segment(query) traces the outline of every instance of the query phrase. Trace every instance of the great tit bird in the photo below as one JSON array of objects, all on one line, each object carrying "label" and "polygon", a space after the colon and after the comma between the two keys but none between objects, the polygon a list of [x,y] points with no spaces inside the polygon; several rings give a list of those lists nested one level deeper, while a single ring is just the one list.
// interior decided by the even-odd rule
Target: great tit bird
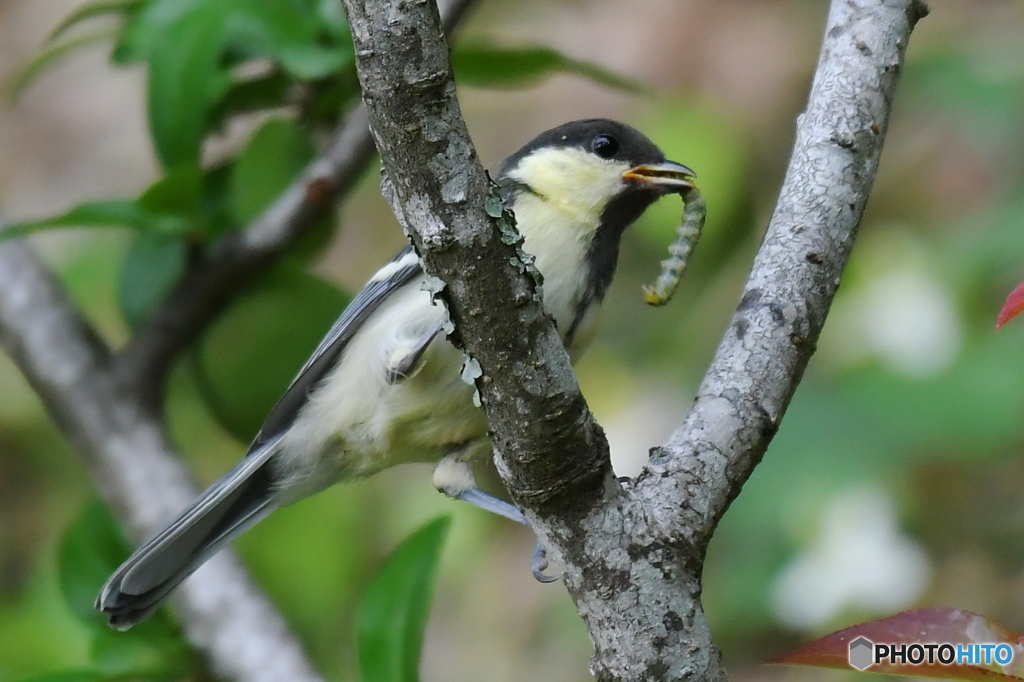
[{"label": "great tit bird", "polygon": [[[488,427],[484,412],[473,404],[473,388],[459,376],[464,357],[440,334],[445,313],[426,288],[426,278],[416,253],[408,246],[374,275],[338,319],[274,407],[241,462],[196,499],[180,516],[133,553],[105,584],[95,604],[116,628],[125,629],[143,620],[186,578],[215,552],[276,509],[343,480],[357,479],[405,462],[437,462],[433,484],[444,493],[524,522],[520,510],[477,489],[469,463],[490,454]],[[695,173],[683,165],[667,161],[658,147],[636,129],[609,119],[573,121],[542,133],[503,162],[496,179],[507,207],[514,211],[525,249],[543,277],[542,299],[574,361],[592,340],[599,308],[613,277],[622,233],[661,195],[691,189]]]}]

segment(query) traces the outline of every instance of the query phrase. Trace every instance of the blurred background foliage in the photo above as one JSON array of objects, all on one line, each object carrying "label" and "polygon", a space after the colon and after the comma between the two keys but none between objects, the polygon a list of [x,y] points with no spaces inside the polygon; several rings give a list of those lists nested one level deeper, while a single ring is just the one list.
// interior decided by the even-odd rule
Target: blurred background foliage
[{"label": "blurred background foliage", "polygon": [[[729,666],[738,680],[842,680],[845,672],[760,668],[760,662],[812,636],[915,605],[940,605],[977,611],[1024,631],[1024,356],[1020,321],[992,332],[1003,297],[1024,278],[1024,7],[1010,0],[931,0],[932,13],[914,33],[879,174],[857,245],[818,351],[774,444],[715,535],[707,562],[705,605]],[[0,109],[0,215],[28,230],[59,224],[97,227],[43,232],[32,237],[100,331],[118,345],[181,272],[190,251],[256,215],[323,143],[340,109],[357,93],[338,0],[260,3],[136,0],[102,3],[109,14],[61,28],[61,21],[85,5],[80,0],[1,0],[0,80],[18,95]],[[665,199],[628,234],[599,340],[577,368],[584,391],[609,435],[618,470],[630,475],[679,422],[731,313],[776,197],[815,61],[827,4],[810,0],[646,0],[637,4],[603,0],[484,2],[465,26],[455,60],[465,114],[482,158],[492,166],[539,131],[575,117],[609,116],[633,123],[698,174],[709,205],[709,227],[678,295],[666,309],[648,309],[641,301],[640,284],[652,280],[679,218],[680,204]],[[421,667],[423,680],[586,680],[589,643],[564,589],[534,583],[528,568],[531,533],[434,493],[427,468],[410,466],[328,491],[275,514],[236,543],[250,567],[332,680],[357,677],[357,606],[388,555],[411,531],[442,513],[453,517],[440,563]],[[0,680],[61,670],[147,671],[170,676],[194,674],[166,612],[142,636],[115,642],[75,614],[76,575],[90,574],[81,539],[117,559],[126,551],[107,521],[83,469],[13,365],[0,356]],[[172,374],[168,401],[171,429],[200,482],[209,483],[238,459],[266,409],[352,293],[404,242],[370,170],[335,222],[323,226],[227,312]],[[29,73],[23,67],[49,46],[57,51]],[[119,12],[134,18],[122,31]]]}]

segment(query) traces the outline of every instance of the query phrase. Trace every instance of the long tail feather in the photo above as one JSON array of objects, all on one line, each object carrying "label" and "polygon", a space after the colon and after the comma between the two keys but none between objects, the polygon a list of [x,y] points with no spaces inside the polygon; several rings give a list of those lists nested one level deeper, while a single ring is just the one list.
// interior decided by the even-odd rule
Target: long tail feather
[{"label": "long tail feather", "polygon": [[272,484],[267,465],[276,448],[276,438],[249,455],[206,491],[184,512],[164,529],[134,552],[111,577],[103,587],[96,601],[96,608],[108,615],[111,627],[126,629],[142,621],[159,606],[172,590],[228,542],[266,517],[277,505],[271,497]]}]

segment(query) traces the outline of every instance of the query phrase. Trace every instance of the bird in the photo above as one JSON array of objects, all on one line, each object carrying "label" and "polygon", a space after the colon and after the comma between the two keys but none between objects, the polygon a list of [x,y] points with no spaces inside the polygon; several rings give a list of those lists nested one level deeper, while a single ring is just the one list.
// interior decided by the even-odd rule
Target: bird
[{"label": "bird", "polygon": [[[409,245],[375,273],[338,318],[271,411],[240,462],[204,492],[174,520],[135,551],[107,580],[96,599],[96,608],[106,615],[111,628],[126,629],[146,619],[185,578],[225,545],[277,509],[340,482],[362,478],[406,462],[434,462],[433,485],[442,492],[525,524],[525,516],[516,506],[477,489],[471,466],[492,452],[485,413],[474,404],[473,387],[460,378],[463,356],[441,333],[447,313],[428,291],[426,274],[414,249]],[[495,177],[503,203],[514,213],[524,249],[542,276],[542,301],[574,363],[594,337],[600,308],[613,277],[623,231],[661,196],[693,189],[695,174],[689,167],[670,161],[643,133],[628,125],[608,118],[571,121],[539,134],[502,163]]]}]

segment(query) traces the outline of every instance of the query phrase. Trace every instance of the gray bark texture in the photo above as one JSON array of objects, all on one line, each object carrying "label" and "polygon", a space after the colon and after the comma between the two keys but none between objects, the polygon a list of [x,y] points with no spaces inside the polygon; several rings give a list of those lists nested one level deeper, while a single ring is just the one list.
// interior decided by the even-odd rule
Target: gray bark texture
[{"label": "gray bark texture", "polygon": [[595,644],[592,671],[599,680],[723,680],[726,676],[700,604],[702,566],[707,546],[719,520],[767,449],[811,356],[852,246],[874,177],[910,32],[927,10],[918,0],[833,0],[806,113],[799,118],[796,144],[777,207],[738,308],[689,413],[669,442],[653,450],[650,464],[636,480],[621,485],[612,476],[605,439],[580,394],[557,333],[538,305],[534,279],[519,264],[518,243],[508,243],[508,226],[484,210],[491,192],[461,117],[444,39],[432,0],[344,0],[355,40],[358,71],[373,134],[390,181],[389,198],[423,259],[426,270],[444,283],[436,288],[455,326],[450,338],[467,352],[493,434],[497,467],[514,499],[523,507],[562,575]]}]

